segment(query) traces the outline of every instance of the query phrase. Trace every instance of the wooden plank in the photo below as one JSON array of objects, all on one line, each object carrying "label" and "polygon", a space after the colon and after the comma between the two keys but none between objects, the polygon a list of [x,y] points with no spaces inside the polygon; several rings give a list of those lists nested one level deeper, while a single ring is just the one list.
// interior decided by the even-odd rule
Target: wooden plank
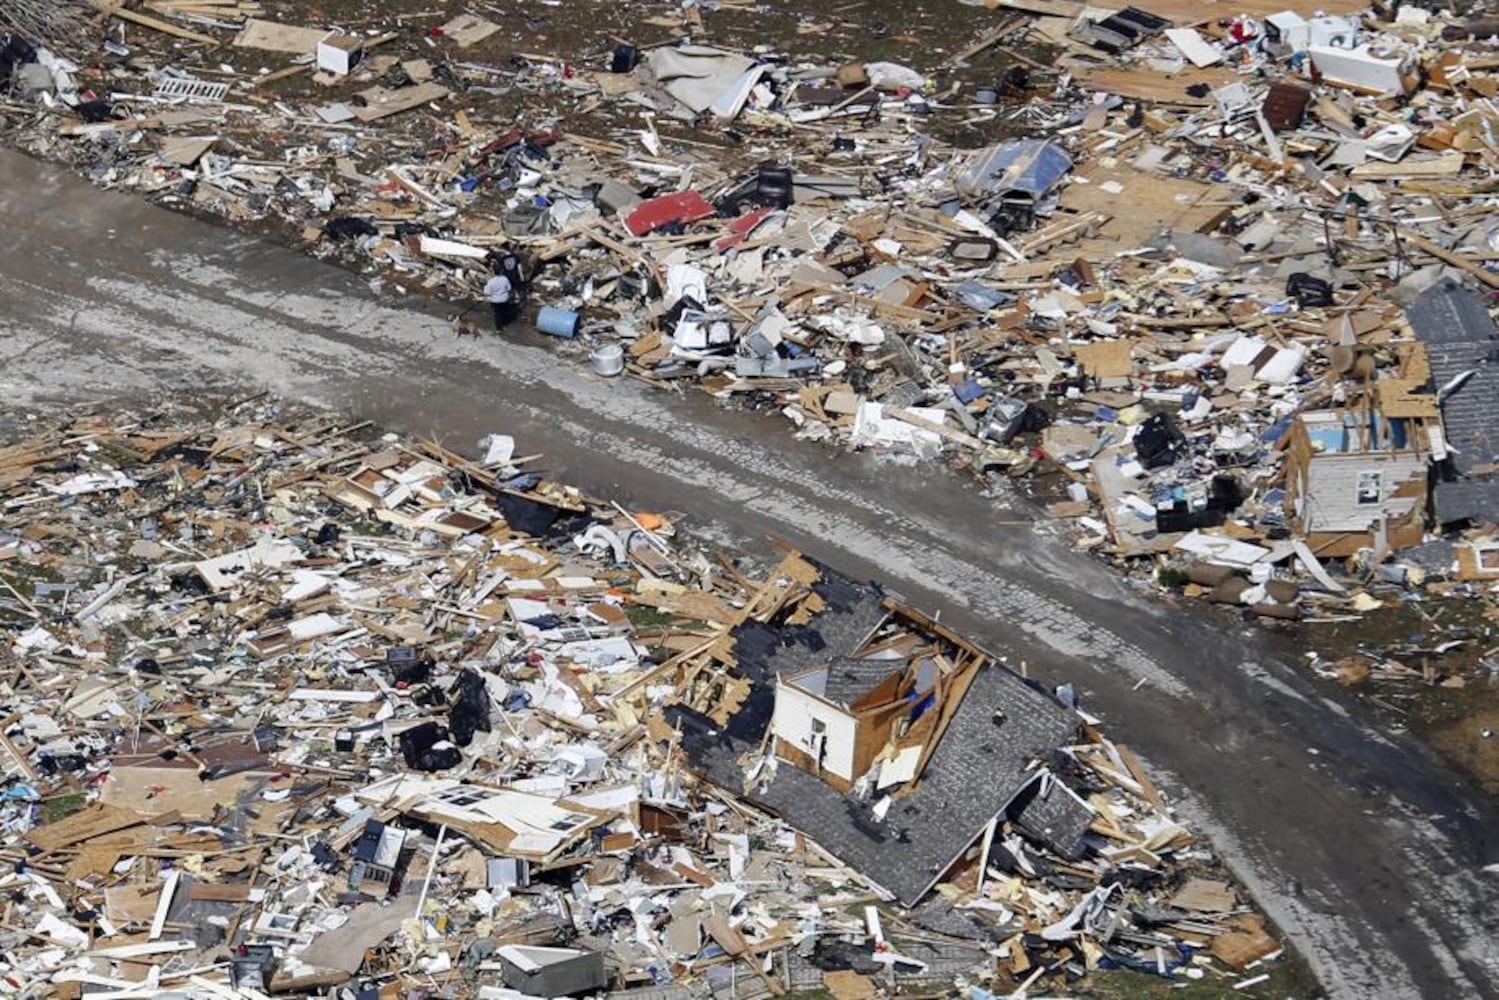
[{"label": "wooden plank", "polygon": [[1140,786],[1144,796],[1151,805],[1164,812],[1166,808],[1166,804],[1158,791],[1151,782],[1144,768],[1132,750],[1127,746],[1120,744],[1115,744],[1115,748],[1130,771],[1131,775]]},{"label": "wooden plank", "polygon": [[297,55],[316,54],[318,42],[330,32],[320,28],[306,28],[253,18],[246,21],[244,28],[231,44],[235,47],[255,49]]},{"label": "wooden plank", "polygon": [[365,106],[354,108],[355,117],[366,123],[416,108],[430,101],[440,99],[449,95],[448,89],[436,83],[426,83],[407,88],[391,89],[378,86],[370,88],[357,94],[367,102]]},{"label": "wooden plank", "polygon": [[981,451],[985,446],[984,442],[973,436],[921,416],[908,410],[900,408],[893,408],[886,411],[887,416],[938,435],[944,439],[963,446]]},{"label": "wooden plank", "polygon": [[97,803],[56,823],[50,824],[28,832],[25,837],[28,842],[44,851],[53,851],[109,833],[144,824],[144,819],[132,810]]},{"label": "wooden plank", "polygon": [[1410,243],[1423,250],[1435,258],[1467,272],[1491,288],[1499,288],[1499,275],[1489,272],[1474,260],[1444,248],[1423,236],[1402,227],[1398,231],[1401,239]]},{"label": "wooden plank", "polygon": [[1359,180],[1388,180],[1453,176],[1461,172],[1465,162],[1465,155],[1458,151],[1450,151],[1429,159],[1408,159],[1397,163],[1377,162],[1368,162],[1355,167],[1350,172],[1350,176]]},{"label": "wooden plank", "polygon": [[148,940],[157,941],[161,936],[165,928],[167,917],[181,878],[181,870],[174,868],[168,872],[160,893],[155,914],[148,935]]},{"label": "wooden plank", "polygon": [[192,901],[227,902],[246,902],[251,899],[253,890],[249,884],[222,884],[195,882],[190,886],[189,897]]},{"label": "wooden plank", "polygon": [[1238,79],[1232,70],[1214,67],[1206,69],[1189,68],[1175,74],[1167,75],[1148,69],[1128,69],[1118,68],[1094,70],[1080,75],[1078,83],[1091,90],[1101,91],[1132,99],[1194,107],[1208,107],[1214,105],[1215,100],[1210,93],[1202,97],[1195,97],[1188,93],[1188,88],[1203,84],[1214,90]]},{"label": "wooden plank", "polygon": [[180,28],[168,22],[127,10],[110,0],[89,0],[90,4],[96,9],[109,15],[182,39],[203,43],[216,48],[221,44],[218,39]]}]

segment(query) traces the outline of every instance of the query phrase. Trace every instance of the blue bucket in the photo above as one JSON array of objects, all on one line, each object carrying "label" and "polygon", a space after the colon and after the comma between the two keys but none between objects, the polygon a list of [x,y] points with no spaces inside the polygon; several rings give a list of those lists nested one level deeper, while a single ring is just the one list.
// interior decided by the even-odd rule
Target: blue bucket
[{"label": "blue bucket", "polygon": [[542,307],[537,314],[537,327],[540,332],[553,336],[570,339],[576,337],[580,323],[580,316],[577,312],[551,307]]}]

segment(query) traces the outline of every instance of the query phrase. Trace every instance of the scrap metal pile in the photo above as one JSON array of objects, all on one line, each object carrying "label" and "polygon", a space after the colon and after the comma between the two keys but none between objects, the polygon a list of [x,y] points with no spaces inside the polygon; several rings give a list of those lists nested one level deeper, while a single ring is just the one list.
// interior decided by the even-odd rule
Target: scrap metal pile
[{"label": "scrap metal pile", "polygon": [[890,595],[787,551],[767,571],[683,541],[675,515],[630,511],[550,480],[502,434],[485,439],[478,461],[338,418],[255,401],[227,406],[218,422],[176,426],[159,416],[85,417],[0,449],[0,809],[7,904],[0,925],[0,990],[26,996],[395,995],[549,996],[651,988],[651,995],[762,994],[825,986],[846,997],[910,991],[1052,989],[1115,966],[1256,989],[1279,946],[1208,848],[1195,842],[1129,749],[1106,738],[1065,686],[1054,695]]},{"label": "scrap metal pile", "polygon": [[[699,4],[639,18],[637,27],[674,32],[670,43],[585,54],[528,52],[524,31],[474,13],[364,15],[347,25],[298,21],[298,3],[161,0],[130,6],[97,0],[87,9],[102,47],[57,53],[11,42],[12,131],[27,148],[72,162],[96,181],[242,221],[276,219],[303,235],[311,252],[377,271],[376,282],[475,300],[498,248],[524,255],[541,331],[561,337],[569,361],[666,385],[690,381],[725,401],[784,414],[801,436],[1025,481],[1073,544],[1166,570],[1176,585],[1274,617],[1360,613],[1380,604],[1355,577],[1329,578],[1319,560],[1362,575],[1445,526],[1483,525],[1499,516],[1486,425],[1452,427],[1452,409],[1483,409],[1495,376],[1463,352],[1483,339],[1499,280],[1495,196],[1499,21],[1437,5],[1243,1],[1212,22],[1183,0],[1103,12],[1070,0],[999,0],[975,42],[925,66],[799,54],[797,38],[743,52],[702,42],[716,15]],[[1464,316],[1461,348],[1448,342],[1448,314]],[[1058,50],[1048,62],[1017,51],[1043,42]],[[1460,485],[1427,498],[1425,479]]]}]

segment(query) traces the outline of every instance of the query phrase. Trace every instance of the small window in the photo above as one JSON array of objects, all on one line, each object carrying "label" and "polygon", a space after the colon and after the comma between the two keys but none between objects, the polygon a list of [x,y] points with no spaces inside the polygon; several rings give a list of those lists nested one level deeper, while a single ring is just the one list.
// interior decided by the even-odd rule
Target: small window
[{"label": "small window", "polygon": [[550,825],[549,829],[561,832],[568,832],[587,822],[589,818],[587,815],[574,814],[570,814],[558,820]]},{"label": "small window", "polygon": [[461,786],[441,791],[432,797],[437,800],[456,807],[465,807],[478,804],[491,798],[494,794],[484,789],[467,788]]},{"label": "small window", "polygon": [[1492,547],[1477,550],[1478,563],[1480,568],[1485,571],[1499,571],[1499,547]]},{"label": "small window", "polygon": [[1362,505],[1376,505],[1381,502],[1382,492],[1382,473],[1378,471],[1365,471],[1359,473],[1357,488],[1357,504]]},{"label": "small window", "polygon": [[825,721],[813,717],[811,721],[811,732],[814,737],[825,733],[826,729]]}]

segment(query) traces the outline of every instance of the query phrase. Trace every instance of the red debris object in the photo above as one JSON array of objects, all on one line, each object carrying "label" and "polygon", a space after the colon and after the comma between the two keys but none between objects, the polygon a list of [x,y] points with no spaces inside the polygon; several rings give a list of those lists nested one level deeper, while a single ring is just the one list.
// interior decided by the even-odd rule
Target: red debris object
[{"label": "red debris object", "polygon": [[561,134],[558,130],[530,131],[519,129],[511,129],[492,140],[476,152],[475,159],[481,160],[493,154],[510,148],[523,142],[527,142],[541,149],[548,148],[560,140]]},{"label": "red debris object", "polygon": [[728,223],[726,235],[714,242],[712,246],[715,251],[722,253],[740,244],[767,218],[775,212],[773,208],[761,207],[752,210]]},{"label": "red debris object", "polygon": [[633,208],[625,218],[625,225],[632,235],[640,237],[673,223],[686,224],[716,215],[716,209],[696,191],[684,191],[642,201]]}]

